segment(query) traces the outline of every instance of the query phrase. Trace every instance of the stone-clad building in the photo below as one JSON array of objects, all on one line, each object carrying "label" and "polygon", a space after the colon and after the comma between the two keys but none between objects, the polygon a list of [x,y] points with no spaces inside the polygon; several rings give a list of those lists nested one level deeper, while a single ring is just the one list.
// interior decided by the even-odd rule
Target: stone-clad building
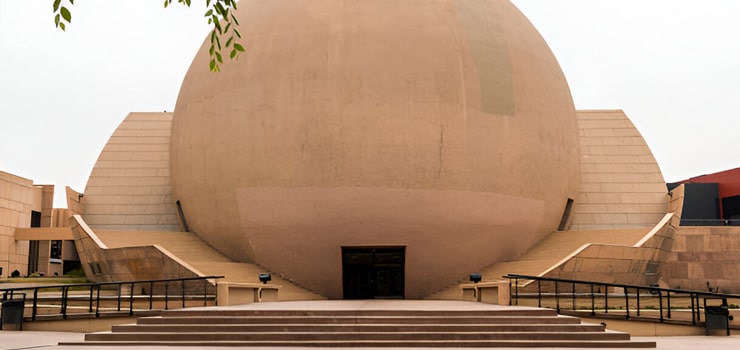
[{"label": "stone-clad building", "polygon": [[[339,298],[456,298],[456,284],[471,272],[480,271],[486,279],[498,279],[502,273],[550,274],[563,277],[641,284],[690,280],[696,268],[682,249],[695,238],[685,239],[674,212],[682,186],[668,193],[663,176],[644,138],[621,110],[575,110],[565,77],[546,43],[526,18],[509,1],[311,1],[242,2],[237,14],[247,50],[238,60],[224,62],[221,73],[208,72],[208,41],[199,49],[185,78],[174,113],[130,113],[104,146],[83,193],[68,192],[73,212],[70,232],[88,277],[101,280],[224,274],[229,282],[255,281],[259,272],[272,271],[284,299]],[[729,276],[712,276],[712,285],[722,285]],[[726,258],[740,260],[740,252],[732,251]],[[740,285],[726,283],[728,290],[740,291]]]}]

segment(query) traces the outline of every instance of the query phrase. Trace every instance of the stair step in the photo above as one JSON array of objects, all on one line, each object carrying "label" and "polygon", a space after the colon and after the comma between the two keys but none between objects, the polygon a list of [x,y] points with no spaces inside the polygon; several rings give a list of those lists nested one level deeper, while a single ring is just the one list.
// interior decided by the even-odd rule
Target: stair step
[{"label": "stair step", "polygon": [[230,332],[206,333],[200,332],[178,333],[169,333],[165,332],[157,333],[117,332],[115,333],[94,333],[86,334],[85,340],[94,341],[279,341],[315,341],[344,340],[383,341],[420,340],[430,341],[445,340],[449,341],[470,340],[528,340],[541,341],[545,340],[572,341],[598,340],[605,341],[630,341],[630,334],[618,332],[584,332],[562,333],[540,332],[360,332],[329,333],[319,332]]},{"label": "stair step", "polygon": [[604,326],[595,324],[572,324],[556,325],[520,324],[427,324],[423,325],[415,324],[377,324],[373,325],[363,324],[251,324],[247,325],[233,324],[168,324],[164,325],[116,325],[111,328],[113,332],[195,332],[203,333],[236,332],[320,332],[324,333],[363,332],[538,332],[604,332]]},{"label": "stair step", "polygon": [[656,348],[656,341],[559,341],[549,340],[545,341],[497,340],[492,341],[480,340],[462,341],[464,340],[446,341],[404,340],[382,341],[355,341],[339,340],[317,341],[229,341],[220,340],[216,341],[102,341],[68,342],[58,343],[63,346],[186,346],[207,347],[211,346],[272,347],[384,347],[445,347],[449,348],[476,347],[531,348],[535,347],[540,348]]},{"label": "stair step", "polygon": [[270,324],[385,324],[396,323],[433,324],[451,323],[460,324],[581,324],[580,319],[574,317],[542,316],[452,316],[447,317],[441,316],[418,316],[414,317],[398,316],[337,316],[333,317],[321,316],[266,316],[262,317],[250,316],[206,316],[158,317],[143,317],[138,319],[137,324],[261,324],[265,323]]},{"label": "stair step", "polygon": [[239,309],[225,310],[191,309],[173,310],[167,311],[162,314],[163,317],[183,316],[202,316],[217,315],[221,317],[246,316],[260,317],[267,316],[320,316],[329,317],[352,316],[402,316],[406,317],[425,316],[453,317],[468,316],[504,316],[508,317],[513,316],[549,316],[554,317],[558,316],[555,310],[549,309],[525,308],[513,308],[511,309],[489,310],[383,310],[379,309],[371,310],[253,310]]}]

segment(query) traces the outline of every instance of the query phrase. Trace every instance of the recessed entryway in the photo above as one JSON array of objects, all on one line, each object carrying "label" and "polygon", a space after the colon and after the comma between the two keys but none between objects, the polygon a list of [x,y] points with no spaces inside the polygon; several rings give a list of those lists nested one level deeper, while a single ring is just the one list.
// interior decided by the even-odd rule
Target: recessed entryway
[{"label": "recessed entryway", "polygon": [[404,299],[405,259],[405,247],[342,247],[343,287],[344,299]]}]

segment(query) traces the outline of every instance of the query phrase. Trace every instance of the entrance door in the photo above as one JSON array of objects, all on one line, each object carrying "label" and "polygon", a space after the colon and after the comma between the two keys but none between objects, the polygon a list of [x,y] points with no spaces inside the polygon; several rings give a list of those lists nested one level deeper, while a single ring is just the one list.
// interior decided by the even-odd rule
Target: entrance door
[{"label": "entrance door", "polygon": [[404,299],[404,279],[405,247],[377,247],[373,248],[359,247],[342,247],[343,267],[343,290],[345,299]]}]

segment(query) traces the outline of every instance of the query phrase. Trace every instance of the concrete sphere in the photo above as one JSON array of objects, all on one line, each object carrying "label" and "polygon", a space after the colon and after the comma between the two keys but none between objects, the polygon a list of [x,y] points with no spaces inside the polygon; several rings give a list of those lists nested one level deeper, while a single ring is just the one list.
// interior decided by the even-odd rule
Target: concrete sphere
[{"label": "concrete sphere", "polygon": [[224,62],[221,73],[208,72],[208,39],[199,50],[184,80],[175,111],[172,131],[171,168],[174,193],[192,230],[224,254],[239,261],[252,261],[331,298],[342,298],[342,247],[405,246],[405,297],[419,299],[491,263],[516,257],[558,227],[568,198],[576,198],[579,169],[579,138],[574,108],[567,82],[547,45],[527,19],[509,1],[407,0],[282,0],[278,1],[246,0],[239,3],[238,17],[246,51],[236,60]]}]

